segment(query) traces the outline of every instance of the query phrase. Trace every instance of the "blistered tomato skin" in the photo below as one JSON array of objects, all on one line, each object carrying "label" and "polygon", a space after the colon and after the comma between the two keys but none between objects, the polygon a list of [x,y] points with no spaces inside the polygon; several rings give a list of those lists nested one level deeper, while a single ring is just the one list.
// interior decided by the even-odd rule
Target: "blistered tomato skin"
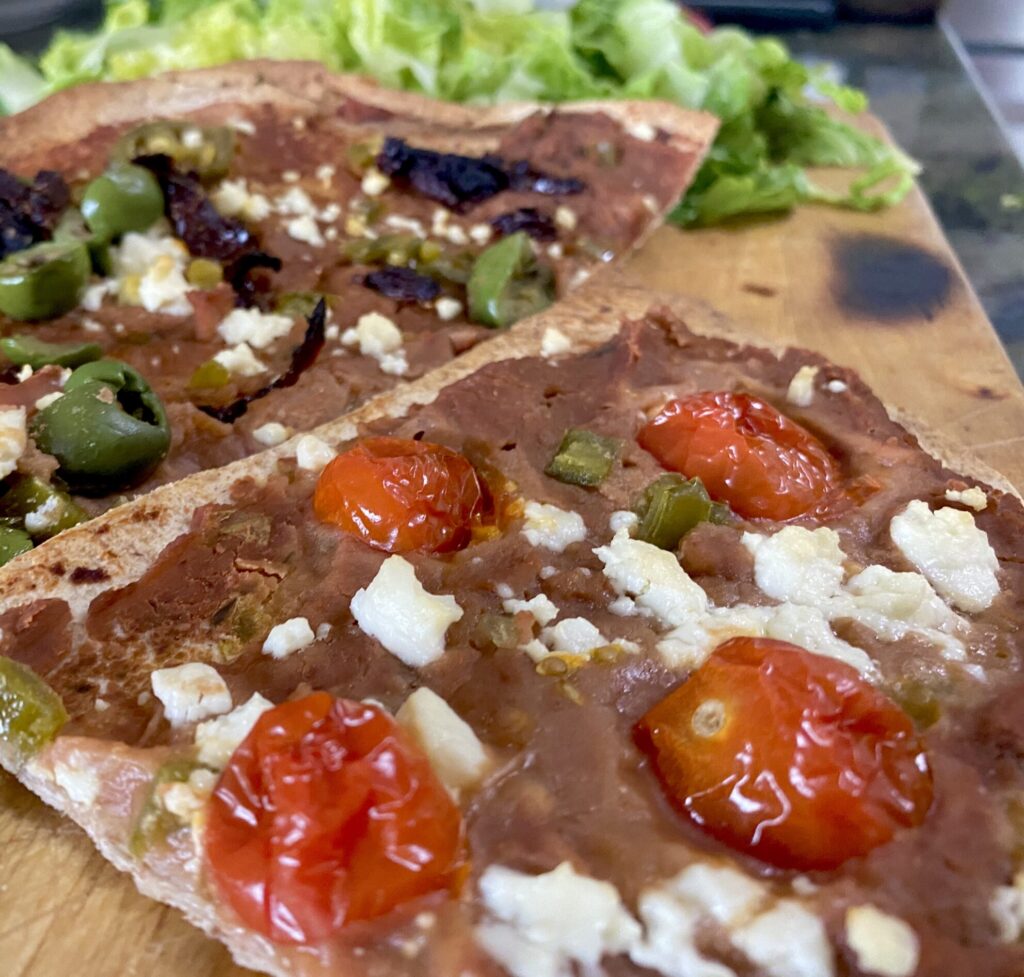
[{"label": "blistered tomato skin", "polygon": [[438,444],[399,438],[366,438],[331,461],[320,475],[313,498],[314,512],[320,520],[338,527],[377,549],[400,554],[411,552],[441,553],[459,550],[469,544],[473,527],[484,507],[484,492],[474,466],[461,454]]},{"label": "blistered tomato skin", "polygon": [[209,804],[204,843],[210,874],[218,889],[244,925],[278,943],[308,945],[324,941],[350,922],[378,917],[416,897],[457,888],[465,873],[463,829],[460,812],[420,751],[385,712],[373,705],[338,699],[320,691],[266,711],[232,757],[219,780]]},{"label": "blistered tomato skin", "polygon": [[638,443],[668,469],[702,481],[713,500],[726,503],[743,518],[763,518],[781,521],[798,517],[825,501],[841,480],[837,463],[815,436],[762,400],[741,393],[707,392],[668,402],[639,432]]},{"label": "blistered tomato skin", "polygon": [[847,665],[771,639],[735,638],[719,646],[699,669],[643,717],[637,729],[639,743],[650,755],[668,798],[698,826],[729,846],[779,868],[799,870],[832,869],[891,840],[898,830],[917,826],[924,820],[932,800],[932,779],[925,752],[906,713]]}]

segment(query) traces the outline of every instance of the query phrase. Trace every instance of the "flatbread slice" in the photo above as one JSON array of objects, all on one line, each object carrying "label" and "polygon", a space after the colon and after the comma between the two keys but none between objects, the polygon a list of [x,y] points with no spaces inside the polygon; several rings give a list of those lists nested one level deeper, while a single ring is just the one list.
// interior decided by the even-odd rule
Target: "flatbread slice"
[{"label": "flatbread slice", "polygon": [[[259,456],[158,489],[23,557],[0,573],[2,652],[56,692],[71,718],[37,751],[12,723],[0,759],[28,787],[83,827],[109,860],[227,946],[240,963],[273,974],[569,974],[577,967],[620,975],[649,974],[1015,974],[1024,960],[1014,881],[1019,844],[1010,814],[1024,784],[1019,766],[1004,759],[1023,745],[1016,711],[1022,684],[1019,616],[1024,514],[1019,498],[929,456],[852,372],[805,351],[753,347],[705,307],[616,284],[591,288],[430,376]],[[394,715],[454,799],[467,833],[461,879],[298,945],[267,916],[246,925],[224,887],[225,860],[209,839],[223,827],[224,765],[270,703],[301,703],[323,689],[377,715]],[[780,853],[724,838],[689,818],[637,733],[658,704],[693,685],[726,640],[786,641],[786,658],[843,681],[880,717],[884,750],[855,757],[900,803],[870,809],[851,786],[840,841],[822,853],[813,804]],[[786,521],[745,514],[750,497],[727,491],[674,543],[647,527],[651,487],[667,476],[641,432],[667,405],[706,391],[757,398],[823,448],[839,472],[821,501]],[[471,461],[488,485],[496,514],[451,553],[386,553],[323,521],[311,501],[327,457],[382,436],[444,445]],[[788,743],[783,722],[757,722],[754,745]],[[700,713],[704,724],[727,712],[729,688]],[[179,667],[199,663],[206,688],[189,690]],[[870,757],[890,756],[884,777]]]},{"label": "flatbread slice", "polygon": [[[20,484],[0,507],[37,541],[77,520],[184,475],[231,462],[339,416],[368,398],[441,366],[529,312],[561,296],[641,244],[687,188],[718,126],[714,117],[657,102],[585,102],[551,108],[529,103],[467,108],[381,88],[364,78],[332,74],[316,63],[253,61],[127,83],[88,85],[66,91],[0,123],[5,175],[0,186],[4,268],[43,251],[54,276],[43,288],[16,287],[0,272],[0,409],[4,409],[4,470]],[[80,421],[84,375],[119,396],[112,409]],[[159,401],[136,411],[137,390],[146,384]],[[92,365],[98,356],[124,363],[139,375]],[[126,433],[116,405],[139,415]],[[97,427],[100,450],[83,447],[96,432]]]}]

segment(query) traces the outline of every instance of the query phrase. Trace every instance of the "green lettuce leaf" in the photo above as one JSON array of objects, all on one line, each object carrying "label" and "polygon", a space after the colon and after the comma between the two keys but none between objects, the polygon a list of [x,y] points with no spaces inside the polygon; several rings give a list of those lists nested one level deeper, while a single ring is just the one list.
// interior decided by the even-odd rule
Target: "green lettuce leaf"
[{"label": "green lettuce leaf", "polygon": [[[90,80],[138,78],[172,68],[191,68],[256,57],[314,59],[334,69],[367,73],[386,85],[462,102],[489,103],[513,99],[658,98],[714,113],[722,120],[721,131],[697,179],[671,219],[684,226],[705,225],[752,215],[783,212],[805,202],[867,211],[899,202],[911,186],[917,165],[896,148],[840,119],[834,109],[856,114],[868,106],[863,93],[830,81],[823,70],[795,62],[781,42],[725,27],[704,34],[683,17],[673,0],[582,0],[569,11],[536,11],[531,0],[107,0],[106,18],[96,32],[59,32],[36,66],[0,46],[0,109],[15,112],[54,90]],[[842,193],[819,186],[808,172],[809,167],[842,167],[854,173]]]}]

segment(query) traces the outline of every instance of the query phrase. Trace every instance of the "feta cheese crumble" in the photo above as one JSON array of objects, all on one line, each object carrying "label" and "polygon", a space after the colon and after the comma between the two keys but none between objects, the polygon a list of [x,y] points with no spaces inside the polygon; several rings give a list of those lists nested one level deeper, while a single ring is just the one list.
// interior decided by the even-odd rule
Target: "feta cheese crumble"
[{"label": "feta cheese crumble", "polygon": [[250,377],[258,375],[266,371],[267,367],[256,357],[251,347],[243,341],[234,346],[218,351],[212,358],[231,374],[242,377]]},{"label": "feta cheese crumble", "polygon": [[919,958],[919,942],[915,931],[903,920],[881,911],[870,904],[848,907],[845,917],[846,940],[856,958],[858,967],[867,973],[881,977],[910,977],[917,969]]},{"label": "feta cheese crumble", "polygon": [[563,510],[554,505],[529,501],[524,508],[525,523],[522,532],[532,546],[539,546],[561,554],[569,545],[585,540],[587,533],[586,526],[582,517],[578,512]]},{"label": "feta cheese crumble", "polygon": [[355,593],[351,601],[351,611],[359,627],[367,634],[375,638],[391,653],[411,667],[421,667],[440,658],[445,650],[445,635],[449,626],[462,618],[463,611],[452,596],[429,594],[416,577],[413,566],[401,556],[393,555],[385,560],[371,583]]},{"label": "feta cheese crumble", "polygon": [[358,346],[360,354],[371,357],[377,361],[382,372],[391,375],[402,376],[408,371],[408,364],[406,353],[402,348],[403,336],[399,328],[393,321],[377,312],[370,312],[360,316],[355,326],[348,329],[341,335],[341,343],[345,346]]},{"label": "feta cheese crumble", "polygon": [[963,490],[948,489],[944,494],[947,501],[959,503],[979,512],[987,508],[988,499],[984,491],[979,486],[973,486]]},{"label": "feta cheese crumble", "polygon": [[163,705],[165,716],[173,727],[195,722],[226,712],[232,708],[231,694],[224,680],[212,666],[204,663],[190,662],[183,665],[155,670],[151,675],[151,685],[154,694]]},{"label": "feta cheese crumble", "polygon": [[320,472],[337,454],[334,448],[315,435],[307,434],[300,438],[296,445],[296,463],[300,469],[316,472]]},{"label": "feta cheese crumble", "polygon": [[545,358],[552,358],[571,351],[572,346],[570,339],[560,330],[555,327],[547,327],[542,335],[541,348],[541,355]]},{"label": "feta cheese crumble", "polygon": [[218,717],[199,723],[195,732],[195,741],[197,748],[197,757],[200,762],[216,769],[222,769],[227,763],[233,753],[248,735],[260,715],[274,707],[273,703],[258,693],[254,693],[245,703]]},{"label": "feta cheese crumble", "polygon": [[544,594],[539,594],[528,600],[512,599],[503,599],[503,608],[507,613],[514,614],[522,612],[529,612],[542,627],[549,624],[559,615],[559,608]]},{"label": "feta cheese crumble", "polygon": [[903,555],[923,574],[939,593],[959,609],[970,612],[980,611],[990,606],[1000,590],[996,575],[998,560],[985,532],[978,528],[971,513],[948,507],[932,511],[922,500],[914,500],[890,522],[890,536]]},{"label": "feta cheese crumble", "polygon": [[791,601],[803,604],[816,604],[838,594],[844,577],[844,555],[839,545],[839,536],[835,531],[825,528],[810,530],[796,526],[787,526],[770,536],[764,536],[748,532],[743,534],[742,543],[755,558],[755,580],[760,590],[769,596],[781,601]]},{"label": "feta cheese crumble", "polygon": [[230,346],[245,343],[255,349],[264,349],[288,334],[293,326],[293,319],[287,316],[263,312],[258,309],[237,308],[232,310],[218,326],[217,330],[222,339]]},{"label": "feta cheese crumble", "polygon": [[816,366],[805,365],[799,368],[788,386],[786,396],[787,401],[795,406],[806,407],[810,406],[814,397],[814,382],[820,368]]},{"label": "feta cheese crumble", "polygon": [[435,310],[439,318],[443,321],[450,321],[457,317],[463,311],[463,305],[459,300],[448,296],[442,296],[435,301]]},{"label": "feta cheese crumble", "polygon": [[210,196],[216,209],[222,214],[229,217],[239,217],[248,221],[260,221],[269,216],[272,210],[269,200],[262,194],[250,191],[244,178],[223,180]]},{"label": "feta cheese crumble", "polygon": [[185,278],[184,272],[189,259],[187,248],[181,241],[169,235],[158,225],[145,233],[129,232],[123,236],[120,245],[111,249],[117,291],[121,301],[134,305],[140,305],[150,312],[162,312],[178,316],[190,314],[193,308],[185,296],[192,288]]},{"label": "feta cheese crumble", "polygon": [[295,652],[309,646],[316,639],[306,617],[295,617],[273,627],[266,638],[262,647],[262,652],[278,660],[286,658]]},{"label": "feta cheese crumble", "polygon": [[290,435],[290,429],[286,427],[278,422],[268,422],[253,430],[253,437],[258,443],[267,447],[271,447],[276,446],[284,442]]},{"label": "feta cheese crumble", "polygon": [[18,462],[27,447],[26,410],[24,406],[0,408],[0,479],[5,478],[14,472]]},{"label": "feta cheese crumble", "polygon": [[566,619],[551,627],[545,628],[541,635],[541,639],[552,651],[567,652],[573,654],[585,655],[598,648],[607,646],[609,642],[593,623],[581,616]]},{"label": "feta cheese crumble", "polygon": [[486,750],[471,727],[456,713],[446,701],[427,687],[421,687],[410,695],[396,713],[396,720],[411,733],[430,761],[435,772],[444,785],[456,796],[463,790],[474,788],[482,782],[491,764]]}]

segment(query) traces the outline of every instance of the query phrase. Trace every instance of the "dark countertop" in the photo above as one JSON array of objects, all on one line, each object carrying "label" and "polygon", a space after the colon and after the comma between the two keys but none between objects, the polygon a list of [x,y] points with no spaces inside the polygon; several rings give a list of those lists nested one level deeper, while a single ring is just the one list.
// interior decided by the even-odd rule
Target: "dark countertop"
[{"label": "dark countertop", "polygon": [[[872,110],[887,124],[897,141],[925,167],[920,180],[950,241],[1020,375],[1024,378],[1024,170],[991,110],[956,36],[941,25],[900,26],[863,24],[843,24],[826,31],[783,32],[779,34],[801,58],[834,61],[845,74],[845,81],[868,91]],[[12,39],[23,51],[45,44],[46,28]],[[89,9],[96,0],[74,0],[79,9],[76,26],[91,19]],[[1017,210],[1005,205],[1006,195],[1017,195]]]},{"label": "dark countertop", "polygon": [[[953,247],[1018,371],[1024,377],[1024,170],[983,96],[957,40],[940,25],[907,26],[844,24],[825,32],[799,32],[780,35],[798,55],[810,59],[835,61],[845,72],[845,81],[867,91],[873,112],[887,124],[897,141],[925,167],[920,180]],[[1006,207],[1006,195],[1017,195],[1017,208]]]}]

